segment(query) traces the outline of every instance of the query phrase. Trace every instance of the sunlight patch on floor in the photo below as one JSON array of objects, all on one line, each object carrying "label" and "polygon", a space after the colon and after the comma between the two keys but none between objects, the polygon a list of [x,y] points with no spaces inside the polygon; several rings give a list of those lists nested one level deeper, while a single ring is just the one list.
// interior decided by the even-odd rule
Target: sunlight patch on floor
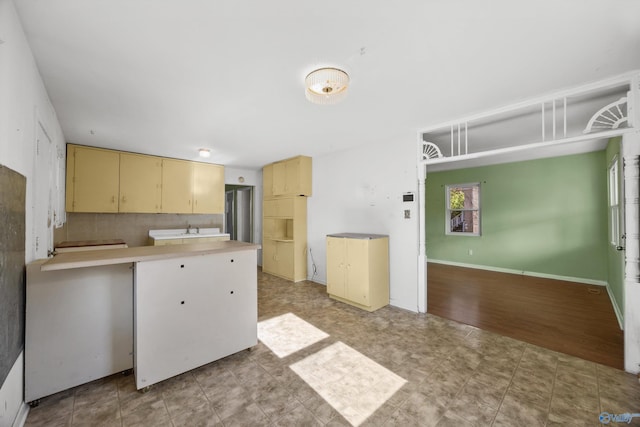
[{"label": "sunlight patch on floor", "polygon": [[287,313],[280,316],[275,317],[258,323],[258,338],[263,343],[275,354],[279,357],[283,358],[303,349],[319,341],[328,337],[329,335],[305,321],[291,313]]},{"label": "sunlight patch on floor", "polygon": [[353,425],[358,426],[370,416],[399,389],[404,385],[407,381],[355,350],[341,342],[337,342],[289,366],[293,370],[346,419]]}]

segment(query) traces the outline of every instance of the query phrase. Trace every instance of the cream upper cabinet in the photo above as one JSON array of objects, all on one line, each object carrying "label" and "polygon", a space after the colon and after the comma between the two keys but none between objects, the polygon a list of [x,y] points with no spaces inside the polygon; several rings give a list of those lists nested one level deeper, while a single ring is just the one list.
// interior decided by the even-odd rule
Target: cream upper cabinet
[{"label": "cream upper cabinet", "polygon": [[281,162],[277,162],[272,165],[272,194],[275,196],[287,195],[286,171],[286,160]]},{"label": "cream upper cabinet", "polygon": [[96,212],[103,213],[112,212],[145,213],[211,214],[224,212],[224,167],[219,165],[195,162],[68,144],[66,179],[66,211],[71,212]]},{"label": "cream upper cabinet", "polygon": [[225,204],[224,181],[224,167],[219,165],[204,163],[196,163],[191,164],[193,165],[193,213],[223,213]]},{"label": "cream upper cabinet", "polygon": [[170,159],[162,159],[162,202],[161,213],[193,213],[192,202],[192,163],[187,161]]},{"label": "cream upper cabinet", "polygon": [[207,214],[224,212],[224,167],[219,165],[170,159],[162,159],[162,213],[186,213]]},{"label": "cream upper cabinet", "polygon": [[69,144],[67,150],[67,163],[66,208],[68,212],[118,212],[119,176],[119,153],[114,151],[74,145]]},{"label": "cream upper cabinet", "polygon": [[327,291],[332,298],[350,304],[368,311],[373,311],[389,304],[389,263],[388,236],[345,233],[327,237],[326,245],[327,249],[326,257],[327,261]]},{"label": "cream upper cabinet", "polygon": [[273,164],[270,164],[263,167],[263,177],[262,175],[263,183],[263,198],[265,199],[273,197]]},{"label": "cream upper cabinet", "polygon": [[311,182],[312,166],[311,158],[304,156],[298,156],[293,158],[274,163],[272,165],[272,183],[271,187],[273,196],[312,196]]},{"label": "cream upper cabinet", "polygon": [[162,173],[162,159],[158,157],[127,153],[120,153],[120,189],[119,212],[138,213],[160,213],[161,201]]}]

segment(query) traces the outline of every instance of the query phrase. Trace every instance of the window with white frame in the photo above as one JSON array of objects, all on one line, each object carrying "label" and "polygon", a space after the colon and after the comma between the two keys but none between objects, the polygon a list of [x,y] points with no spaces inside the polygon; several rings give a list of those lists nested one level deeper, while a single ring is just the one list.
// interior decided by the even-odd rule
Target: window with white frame
[{"label": "window with white frame", "polygon": [[480,218],[480,183],[472,183],[470,184],[458,184],[446,186],[446,206],[445,231],[447,235],[464,235],[479,236],[481,223]]},{"label": "window with white frame", "polygon": [[608,173],[609,225],[609,232],[610,244],[616,247],[621,246],[620,237],[620,217],[619,194],[619,165],[618,158],[616,155],[609,166]]}]

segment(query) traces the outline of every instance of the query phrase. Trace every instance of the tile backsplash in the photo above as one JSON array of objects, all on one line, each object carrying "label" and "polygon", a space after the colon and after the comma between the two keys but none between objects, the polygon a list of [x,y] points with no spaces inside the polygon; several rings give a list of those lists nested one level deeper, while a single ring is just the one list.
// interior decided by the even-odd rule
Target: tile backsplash
[{"label": "tile backsplash", "polygon": [[98,240],[109,239],[123,239],[129,247],[142,246],[147,245],[148,231],[152,229],[174,229],[187,228],[188,224],[193,227],[210,228],[216,227],[223,230],[224,224],[224,214],[218,214],[126,214],[120,213],[116,214],[94,213],[67,213],[67,221],[63,227],[54,231],[54,245],[64,241]]}]

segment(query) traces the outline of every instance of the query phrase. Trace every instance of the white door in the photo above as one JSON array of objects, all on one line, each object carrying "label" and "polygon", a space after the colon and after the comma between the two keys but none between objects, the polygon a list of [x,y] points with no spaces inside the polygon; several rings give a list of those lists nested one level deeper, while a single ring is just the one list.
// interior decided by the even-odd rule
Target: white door
[{"label": "white door", "polygon": [[53,250],[53,234],[52,230],[53,218],[52,189],[54,182],[54,158],[55,150],[53,150],[51,139],[49,137],[41,122],[38,122],[36,133],[36,158],[34,176],[35,174],[34,202],[33,200],[34,217],[33,244],[36,259],[47,257],[49,252]]}]

